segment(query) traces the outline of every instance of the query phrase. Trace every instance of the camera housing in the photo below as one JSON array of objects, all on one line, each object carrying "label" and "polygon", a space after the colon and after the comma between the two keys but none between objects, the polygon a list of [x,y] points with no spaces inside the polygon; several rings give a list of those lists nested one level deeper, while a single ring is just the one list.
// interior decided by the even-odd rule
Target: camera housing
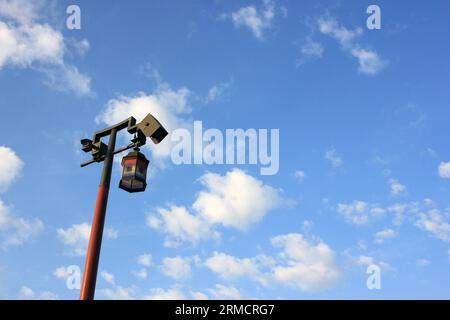
[{"label": "camera housing", "polygon": [[102,161],[104,156],[106,155],[108,147],[106,144],[101,141],[97,142],[92,144],[92,155],[94,160],[98,162]]},{"label": "camera housing", "polygon": [[93,141],[89,139],[83,139],[80,141],[82,146],[82,151],[86,152],[90,152],[92,150],[93,146]]},{"label": "camera housing", "polygon": [[165,129],[159,122],[156,118],[154,118],[150,113],[138,124],[137,125],[137,130],[141,133],[146,137],[149,137],[155,144],[159,144],[168,134],[168,133]]}]

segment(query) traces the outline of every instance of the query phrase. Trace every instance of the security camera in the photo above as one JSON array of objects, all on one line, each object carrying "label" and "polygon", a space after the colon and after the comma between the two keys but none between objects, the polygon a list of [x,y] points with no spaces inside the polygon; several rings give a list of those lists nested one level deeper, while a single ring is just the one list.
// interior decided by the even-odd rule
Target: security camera
[{"label": "security camera", "polygon": [[92,149],[93,145],[93,141],[89,139],[83,139],[80,141],[82,146],[82,150],[85,152],[90,152]]},{"label": "security camera", "polygon": [[96,161],[100,161],[106,154],[107,149],[107,145],[100,141],[95,143],[92,140],[88,139],[83,139],[81,140],[82,150],[85,152],[92,152],[93,159]]},{"label": "security camera", "polygon": [[160,124],[158,120],[154,118],[151,114],[148,114],[137,126],[137,130],[146,137],[149,137],[155,144],[159,144],[168,134],[164,127]]},{"label": "security camera", "polygon": [[92,153],[93,159],[97,161],[97,162],[101,161],[106,154],[107,152],[108,146],[104,143],[100,141],[92,144]]}]

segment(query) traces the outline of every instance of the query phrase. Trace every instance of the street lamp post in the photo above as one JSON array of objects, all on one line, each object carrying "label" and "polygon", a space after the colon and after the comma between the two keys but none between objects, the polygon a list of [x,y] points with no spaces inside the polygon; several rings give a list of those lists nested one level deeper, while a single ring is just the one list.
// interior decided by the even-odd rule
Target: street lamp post
[{"label": "street lamp post", "polygon": [[[87,139],[82,139],[81,142],[83,151],[92,153],[92,160],[82,163],[81,168],[95,162],[103,162],[103,168],[99,186],[93,220],[91,228],[89,244],[87,249],[84,273],[80,293],[80,300],[94,300],[97,273],[101,248],[102,237],[105,219],[114,155],[132,148],[136,149],[134,153],[139,154],[139,147],[145,144],[147,136],[156,144],[162,141],[168,133],[156,119],[150,113],[137,125],[135,118],[131,117],[106,129],[94,133],[93,140]],[[129,145],[115,150],[117,133],[126,128],[130,134],[135,134]],[[145,190],[145,186],[138,189],[126,188],[125,190],[129,192],[140,192]],[[100,139],[109,135],[109,141],[107,146]],[[142,154],[141,158],[146,158]]]}]

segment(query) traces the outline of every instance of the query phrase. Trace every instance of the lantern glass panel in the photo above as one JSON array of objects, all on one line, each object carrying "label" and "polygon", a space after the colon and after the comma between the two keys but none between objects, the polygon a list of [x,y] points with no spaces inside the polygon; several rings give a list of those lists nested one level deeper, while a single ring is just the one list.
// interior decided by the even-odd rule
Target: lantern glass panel
[{"label": "lantern glass panel", "polygon": [[122,178],[119,184],[119,188],[123,189],[129,192],[141,192],[145,190],[146,186],[146,179],[147,169],[149,161],[145,157],[144,155],[137,151],[130,153],[122,159],[122,164],[123,168],[122,173]]},{"label": "lantern glass panel", "polygon": [[131,164],[125,164],[124,169],[124,174],[127,175],[133,175],[135,171],[135,165]]},{"label": "lantern glass panel", "polygon": [[146,179],[147,165],[146,163],[142,161],[138,161],[137,164],[136,176],[142,179]]}]

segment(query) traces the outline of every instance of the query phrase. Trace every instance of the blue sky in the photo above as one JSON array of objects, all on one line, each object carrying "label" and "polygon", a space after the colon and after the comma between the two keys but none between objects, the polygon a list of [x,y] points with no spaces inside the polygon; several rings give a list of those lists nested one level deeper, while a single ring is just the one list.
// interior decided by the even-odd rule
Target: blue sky
[{"label": "blue sky", "polygon": [[[116,187],[120,179],[120,156],[115,160],[97,286],[96,298],[279,299],[374,299],[449,298],[450,258],[450,209],[449,204],[450,152],[447,140],[449,111],[449,3],[445,1],[255,1],[49,1],[0,0],[0,108],[3,119],[0,133],[0,299],[35,298],[78,299],[78,290],[67,289],[68,266],[78,266],[82,269],[101,167],[95,164],[81,169],[78,164],[90,158],[79,149],[79,139],[132,115],[139,118],[151,111],[171,132],[201,120],[205,129],[279,129],[279,171],[273,175],[260,175],[260,165],[173,165],[170,155],[170,136],[164,144],[143,148],[152,168],[146,192],[131,195]],[[81,9],[81,30],[71,30],[66,27],[66,8],[74,3]],[[368,30],[366,8],[375,3],[381,10],[381,30]],[[368,265],[377,265],[381,271],[381,290],[369,290],[366,285]],[[126,135],[119,136],[118,145],[127,144]]]}]

